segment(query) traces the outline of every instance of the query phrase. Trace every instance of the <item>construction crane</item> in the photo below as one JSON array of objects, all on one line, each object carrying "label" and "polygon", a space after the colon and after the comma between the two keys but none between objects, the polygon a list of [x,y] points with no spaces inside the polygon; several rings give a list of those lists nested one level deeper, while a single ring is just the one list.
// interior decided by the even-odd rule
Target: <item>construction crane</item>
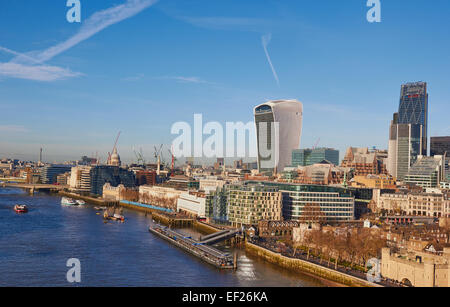
[{"label": "construction crane", "polygon": [[114,151],[116,148],[119,138],[121,134],[121,132],[120,130],[116,138],[113,148],[111,152],[108,152],[108,163],[106,164],[110,164],[111,160],[111,156]]},{"label": "construction crane", "polygon": [[137,152],[133,147],[133,151],[135,155],[137,160],[137,164],[140,165],[146,166],[146,162],[143,155],[142,149],[141,147],[139,152]]},{"label": "construction crane", "polygon": [[155,149],[154,156],[155,157],[157,164],[157,175],[160,175],[161,167],[161,160],[162,150],[163,144],[161,144],[159,148],[159,150],[155,145],[154,148]]},{"label": "construction crane", "polygon": [[318,138],[318,139],[314,145],[312,149],[316,149],[320,141],[320,138]]},{"label": "construction crane", "polygon": [[177,160],[174,154],[173,153],[173,145],[171,150],[170,148],[169,151],[168,149],[170,156],[171,154],[172,159],[171,166],[171,177],[175,176],[174,175],[174,169],[176,160]]}]

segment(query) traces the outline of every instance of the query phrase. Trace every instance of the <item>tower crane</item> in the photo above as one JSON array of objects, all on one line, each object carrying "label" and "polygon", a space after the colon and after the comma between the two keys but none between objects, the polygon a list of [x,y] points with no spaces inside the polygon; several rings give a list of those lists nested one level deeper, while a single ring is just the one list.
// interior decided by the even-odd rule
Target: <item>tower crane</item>
[{"label": "tower crane", "polygon": [[170,156],[171,154],[172,159],[171,164],[171,175],[173,178],[174,174],[174,169],[176,160],[177,160],[174,154],[173,153],[173,145],[171,150],[170,148],[169,151],[168,149]]},{"label": "tower crane", "polygon": [[110,164],[111,160],[111,156],[114,151],[116,148],[119,138],[121,134],[121,132],[120,130],[116,138],[113,148],[111,152],[108,152],[108,164]]},{"label": "tower crane", "polygon": [[154,156],[157,162],[157,175],[160,175],[161,167],[161,153],[163,145],[162,143],[159,148],[159,149],[155,146],[154,145],[155,153],[154,151]]}]

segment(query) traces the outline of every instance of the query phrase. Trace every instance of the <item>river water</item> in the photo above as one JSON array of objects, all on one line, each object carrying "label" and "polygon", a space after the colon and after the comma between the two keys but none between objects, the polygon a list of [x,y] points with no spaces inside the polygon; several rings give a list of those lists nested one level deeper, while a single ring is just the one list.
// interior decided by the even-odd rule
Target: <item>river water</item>
[{"label": "river water", "polygon": [[[76,207],[61,206],[60,197],[41,193],[30,196],[20,189],[0,188],[0,286],[158,286],[205,287],[209,286],[226,287],[238,287],[242,286],[255,287],[290,286],[294,287],[315,286],[324,286],[318,279],[283,269],[246,254],[244,250],[230,250],[238,252],[238,269],[234,271],[220,271],[148,232],[148,227],[153,223],[145,214],[129,210],[123,211],[126,218],[125,223],[112,222],[104,223],[102,218],[91,205]],[[81,284],[71,284],[67,282],[66,275],[69,268],[65,264],[69,258],[78,258],[81,263]],[[29,206],[29,212],[25,214],[16,214],[13,210],[13,206],[18,203]],[[182,232],[197,235],[196,230],[183,228]],[[220,249],[229,249],[223,245]]]}]

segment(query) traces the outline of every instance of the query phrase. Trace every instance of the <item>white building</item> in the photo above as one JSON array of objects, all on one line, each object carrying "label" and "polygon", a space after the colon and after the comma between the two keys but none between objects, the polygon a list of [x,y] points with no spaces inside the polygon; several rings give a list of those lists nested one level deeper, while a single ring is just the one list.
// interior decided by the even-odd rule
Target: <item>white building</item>
[{"label": "white building", "polygon": [[170,187],[153,186],[143,185],[139,187],[139,191],[140,201],[143,202],[143,196],[146,195],[149,197],[154,197],[164,199],[164,198],[171,199],[176,199],[184,192]]},{"label": "white building", "polygon": [[[254,112],[257,136],[258,156],[258,168],[260,172],[282,172],[286,166],[291,164],[292,150],[299,148],[302,129],[303,106],[302,103],[296,100],[278,100],[266,102],[254,108]],[[278,129],[276,124],[270,123],[278,123]]]},{"label": "white building", "polygon": [[207,176],[209,177],[201,178],[199,180],[199,190],[206,191],[214,191],[218,189],[216,188],[222,188],[226,183],[227,185],[227,181],[220,178],[216,176]]},{"label": "white building", "polygon": [[69,185],[71,190],[77,192],[84,192],[89,193],[91,190],[91,181],[90,172],[92,167],[88,166],[75,166],[77,167],[72,167],[69,181]]},{"label": "white building", "polygon": [[177,201],[177,210],[178,212],[182,211],[191,215],[197,216],[201,218],[205,218],[206,216],[205,210],[206,206],[206,199],[205,197],[201,197],[187,193],[182,193],[179,197]]}]

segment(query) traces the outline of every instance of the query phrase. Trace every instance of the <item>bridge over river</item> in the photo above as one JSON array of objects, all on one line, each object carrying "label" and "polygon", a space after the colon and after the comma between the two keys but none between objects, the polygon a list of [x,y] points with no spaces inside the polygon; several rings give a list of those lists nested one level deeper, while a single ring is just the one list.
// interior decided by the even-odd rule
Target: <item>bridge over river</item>
[{"label": "bridge over river", "polygon": [[67,188],[67,186],[48,184],[32,184],[20,183],[2,182],[0,185],[2,187],[6,187],[19,188],[27,190],[32,194],[37,191],[44,191],[57,192]]}]

